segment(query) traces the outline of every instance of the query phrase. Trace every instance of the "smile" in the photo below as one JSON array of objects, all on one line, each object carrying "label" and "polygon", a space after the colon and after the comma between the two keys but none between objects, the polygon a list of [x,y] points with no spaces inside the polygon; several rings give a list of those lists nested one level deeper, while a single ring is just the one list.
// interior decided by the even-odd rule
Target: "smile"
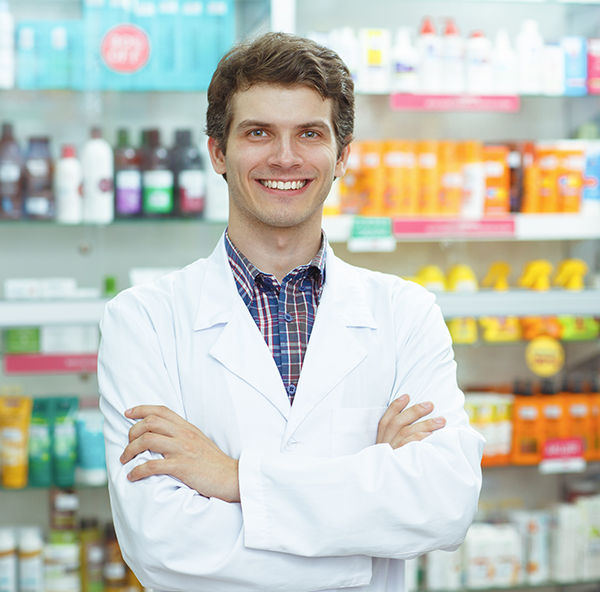
[{"label": "smile", "polygon": [[271,189],[286,190],[295,190],[300,189],[305,186],[307,182],[306,180],[290,181],[285,181],[260,180],[260,183],[264,186]]}]

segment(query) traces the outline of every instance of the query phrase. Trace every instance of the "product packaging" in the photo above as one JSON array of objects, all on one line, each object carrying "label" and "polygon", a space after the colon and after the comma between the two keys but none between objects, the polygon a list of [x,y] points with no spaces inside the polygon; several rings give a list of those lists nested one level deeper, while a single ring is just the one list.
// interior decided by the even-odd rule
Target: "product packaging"
[{"label": "product packaging", "polygon": [[440,94],[443,90],[442,70],[443,66],[442,57],[442,39],[437,33],[434,25],[430,17],[425,17],[422,21],[416,43],[417,50],[419,54],[419,92],[425,94]]},{"label": "product packaging", "polygon": [[0,442],[1,478],[2,486],[6,488],[24,488],[27,484],[28,462],[28,440],[32,401],[31,397],[15,395],[16,396],[0,396]]},{"label": "product packaging", "polygon": [[544,56],[544,41],[539,29],[537,21],[530,19],[524,21],[516,40],[516,45],[518,68],[518,90],[520,94],[531,95],[541,94],[542,88],[542,79]]},{"label": "product packaging", "polygon": [[583,526],[581,512],[575,504],[560,503],[553,507],[552,512],[551,543],[550,547],[551,557],[550,565],[551,579],[558,583],[571,583],[581,579],[583,572],[583,563],[584,541],[582,535]]},{"label": "product packaging", "polygon": [[14,328],[4,330],[4,352],[13,354],[24,353],[38,353],[40,350],[40,332],[39,328],[33,327],[25,327],[23,328]]},{"label": "product packaging", "polygon": [[591,38],[587,40],[587,90],[588,94],[600,94],[600,39],[596,38]]},{"label": "product packaging", "polygon": [[466,89],[467,93],[477,95],[488,95],[493,92],[492,73],[493,75],[492,62],[492,44],[489,38],[481,31],[475,31],[469,37],[466,43]]},{"label": "product packaging", "polygon": [[52,485],[52,433],[54,420],[53,415],[54,411],[53,398],[35,398],[33,404],[30,428],[28,453],[29,461],[28,485],[35,487],[48,487]]},{"label": "product packaging", "polygon": [[53,543],[47,544],[45,548],[45,560],[44,564],[45,580],[45,592],[80,592],[81,588],[80,579],[79,548],[79,544],[75,542],[57,544]]},{"label": "product packaging", "polygon": [[81,485],[98,486],[106,484],[107,480],[103,427],[103,416],[99,409],[91,408],[87,409],[80,409],[77,414],[76,424],[77,434],[77,457],[76,482]]},{"label": "product packaging", "polygon": [[50,529],[49,542],[56,545],[77,543],[79,534],[78,529],[78,522],[79,498],[75,491],[68,489],[55,489],[51,490],[49,498],[50,518]]},{"label": "product packaging", "polygon": [[486,189],[486,175],[483,157],[483,146],[481,142],[473,140],[468,140],[461,143],[463,168],[462,169],[463,183],[463,189],[460,214],[462,218],[471,219],[480,219],[484,216]]},{"label": "product packaging", "polygon": [[401,27],[397,33],[394,46],[392,47],[391,60],[390,93],[406,93],[413,94],[417,92],[419,87],[418,69],[419,59],[419,55],[417,50],[412,43],[411,36],[411,30],[407,27]]},{"label": "product packaging", "polygon": [[596,215],[600,214],[600,141],[596,140],[587,140],[585,144],[584,184],[582,192],[581,211],[582,215]]},{"label": "product packaging", "polygon": [[511,463],[519,465],[537,465],[541,459],[542,448],[544,436],[542,426],[542,402],[539,396],[533,395],[531,396],[517,396],[514,401],[512,454]]},{"label": "product packaging", "polygon": [[72,487],[75,482],[75,471],[77,454],[76,425],[76,418],[78,406],[78,397],[58,397],[55,401],[55,411],[53,431],[53,482],[57,487],[64,488]]},{"label": "product packaging", "polygon": [[94,127],[91,131],[91,136],[82,149],[81,161],[83,176],[83,221],[90,224],[104,224],[111,223],[114,218],[114,189],[113,185],[114,171],[114,157],[112,148],[108,142],[102,138],[101,128]]},{"label": "product packaging", "polygon": [[204,211],[206,196],[206,178],[203,160],[199,150],[192,142],[191,130],[175,130],[175,144],[169,153],[170,166],[174,176],[174,213],[180,217],[200,217]]},{"label": "product packaging", "polygon": [[15,26],[14,19],[11,13],[9,3],[5,0],[0,1],[0,89],[12,89],[15,85],[15,73],[16,69],[14,40],[15,36]]},{"label": "product packaging", "polygon": [[82,175],[82,171],[81,164],[76,156],[75,146],[69,145],[65,145],[62,149],[61,158],[57,161],[56,166],[54,180],[54,185],[56,204],[56,218],[57,222],[65,224],[78,224],[82,222],[83,218],[83,206],[81,193]]},{"label": "product packaging", "polygon": [[463,551],[461,547],[453,552],[438,550],[431,552],[426,555],[426,589],[430,591],[453,591],[462,589],[462,557]]},{"label": "product packaging", "polygon": [[565,96],[583,96],[587,94],[587,80],[588,76],[587,69],[588,62],[587,39],[581,36],[569,36],[561,38],[561,47],[563,48],[565,56]]},{"label": "product packaging", "polygon": [[515,52],[511,46],[509,35],[505,29],[499,29],[496,34],[495,43],[491,55],[492,79],[492,87],[494,94],[501,95],[513,95],[517,93],[517,57]]},{"label": "product packaging", "polygon": [[439,204],[440,182],[439,142],[434,140],[417,141],[417,157],[419,196],[419,214],[425,216],[434,216],[439,215]]},{"label": "product packaging", "polygon": [[359,44],[359,60],[358,79],[360,86],[360,91],[372,94],[385,94],[389,92],[390,88],[391,52],[391,37],[389,29],[360,29],[358,34]]},{"label": "product packaging", "polygon": [[458,143],[453,141],[442,141],[439,148],[440,166],[440,183],[439,206],[439,212],[441,216],[445,216],[456,217],[460,214],[462,206],[463,180],[463,164],[461,160],[460,148]]},{"label": "product packaging", "polygon": [[465,51],[464,42],[453,18],[447,18],[442,41],[442,87],[443,92],[448,94],[459,95],[465,92]]},{"label": "product packaging", "polygon": [[508,162],[509,150],[506,145],[484,145],[482,152],[486,182],[486,192],[484,210],[484,216],[502,216],[507,215],[510,211],[510,176]]},{"label": "product packaging", "polygon": [[385,201],[386,189],[386,170],[384,164],[384,144],[379,141],[363,141],[361,145],[361,167],[363,178],[363,204],[360,210],[360,214],[364,216],[384,216],[386,213],[386,205]]},{"label": "product packaging", "polygon": [[81,592],[104,592],[103,575],[104,553],[100,528],[96,518],[81,518],[79,531],[80,533],[81,555],[80,559],[81,569]]},{"label": "product packaging", "polygon": [[18,538],[18,568],[19,592],[45,592],[44,579],[44,542],[42,534],[42,529],[38,527],[23,527],[19,529]]},{"label": "product packaging", "polygon": [[20,219],[23,214],[23,182],[24,178],[23,159],[20,148],[13,135],[13,126],[9,123],[2,124],[2,134],[0,137],[0,219]]},{"label": "product packaging", "polygon": [[17,554],[15,533],[13,529],[4,527],[0,529],[0,589],[9,592],[16,592],[18,589],[17,564]]}]

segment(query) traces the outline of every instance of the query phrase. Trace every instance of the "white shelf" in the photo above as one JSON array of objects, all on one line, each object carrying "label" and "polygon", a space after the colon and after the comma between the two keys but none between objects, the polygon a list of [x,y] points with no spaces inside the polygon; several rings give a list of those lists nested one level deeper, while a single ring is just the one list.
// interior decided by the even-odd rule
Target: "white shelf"
[{"label": "white shelf", "polygon": [[97,324],[102,316],[107,299],[83,299],[81,300],[43,300],[21,301],[0,301],[0,328],[53,325],[90,325]]},{"label": "white shelf", "polygon": [[565,290],[551,290],[547,292],[528,291],[515,289],[507,292],[488,291],[453,293],[441,293],[436,295],[436,300],[445,318],[468,316],[477,317],[490,315],[495,316],[527,316],[552,315],[600,316],[600,290],[591,289],[580,292],[572,292]]}]

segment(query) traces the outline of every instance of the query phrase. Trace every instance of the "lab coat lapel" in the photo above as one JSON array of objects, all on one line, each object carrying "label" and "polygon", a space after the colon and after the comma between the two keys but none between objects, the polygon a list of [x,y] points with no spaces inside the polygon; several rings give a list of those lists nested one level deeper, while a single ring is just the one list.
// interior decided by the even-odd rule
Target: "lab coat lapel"
[{"label": "lab coat lapel", "polygon": [[222,238],[208,261],[207,270],[202,287],[199,307],[194,327],[196,331],[205,330],[219,324],[225,324],[222,331],[211,348],[209,353],[227,369],[252,387],[268,400],[287,420],[290,410],[290,404],[280,375],[271,353],[249,311],[238,293],[228,261]]},{"label": "lab coat lapel", "polygon": [[366,302],[359,273],[336,258],[330,247],[327,254],[326,280],[306,354],[286,433],[289,437],[321,400],[331,392],[367,355],[367,351],[352,332],[351,327],[367,327],[373,329],[377,328],[375,320]]}]

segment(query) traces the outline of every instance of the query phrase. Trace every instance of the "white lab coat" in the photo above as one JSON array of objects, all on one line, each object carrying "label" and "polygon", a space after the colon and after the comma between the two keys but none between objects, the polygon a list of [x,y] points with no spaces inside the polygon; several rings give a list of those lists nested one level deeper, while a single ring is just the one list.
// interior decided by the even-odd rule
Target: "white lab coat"
[{"label": "white lab coat", "polygon": [[[347,588],[373,592],[404,591],[404,560],[438,548],[456,548],[463,540],[476,510],[481,481],[482,438],[470,427],[456,379],[451,340],[434,297],[418,285],[387,275],[357,268],[340,261],[328,247],[325,285],[294,401],[290,404],[272,355],[236,289],[222,239],[212,255],[158,281],[124,291],[108,304],[101,324],[102,336],[98,372],[102,398],[111,502],[116,529],[125,559],[145,586],[158,590],[193,592],[301,592]],[[241,504],[205,498],[170,476],[155,476],[131,484],[125,476],[134,466],[156,455],[147,452],[123,467],[119,461],[132,423],[122,413],[137,404],[163,404],[197,426],[227,454],[239,460]],[[422,441],[394,450],[387,444],[375,444],[378,422],[390,402],[408,392],[412,404],[431,400],[448,425]]]}]

